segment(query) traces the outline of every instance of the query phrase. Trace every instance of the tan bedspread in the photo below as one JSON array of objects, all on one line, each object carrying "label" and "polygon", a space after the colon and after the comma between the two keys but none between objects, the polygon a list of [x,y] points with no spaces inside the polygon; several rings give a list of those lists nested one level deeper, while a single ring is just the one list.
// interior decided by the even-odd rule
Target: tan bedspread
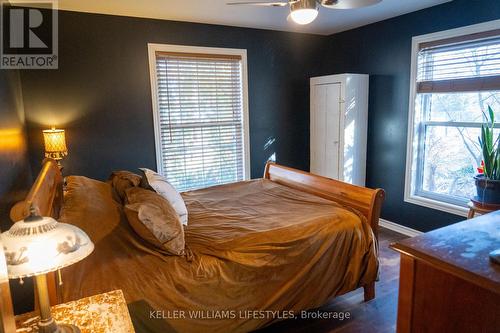
[{"label": "tan bedspread", "polygon": [[374,237],[361,215],[342,208],[332,202],[265,180],[256,180],[183,193],[189,213],[189,224],[186,230],[186,243],[192,255],[185,257],[164,256],[143,243],[127,224],[120,205],[112,200],[110,185],[83,177],[69,177],[61,221],[77,225],[87,232],[96,245],[94,253],[87,259],[63,270],[63,299],[67,301],[115,289],[122,289],[126,297],[137,332],[215,332],[250,331],[276,320],[295,315],[301,310],[314,308],[322,305],[330,298],[375,280],[378,266]]}]

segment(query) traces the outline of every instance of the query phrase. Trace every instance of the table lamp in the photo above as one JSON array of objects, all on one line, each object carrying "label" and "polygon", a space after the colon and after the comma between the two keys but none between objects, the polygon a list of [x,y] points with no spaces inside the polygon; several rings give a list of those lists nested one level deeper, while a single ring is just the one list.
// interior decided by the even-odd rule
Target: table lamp
[{"label": "table lamp", "polygon": [[7,231],[1,234],[1,238],[5,251],[9,279],[22,278],[34,276],[35,281],[41,319],[38,325],[40,333],[80,333],[77,326],[65,324],[56,324],[51,315],[50,305],[46,274],[73,264],[87,257],[94,250],[94,245],[87,235],[79,228],[69,224],[59,223],[52,218],[39,216],[32,205],[30,211],[30,216],[21,221],[17,222]]},{"label": "table lamp", "polygon": [[44,143],[45,151],[45,158],[51,158],[57,161],[57,162],[60,167],[60,162],[64,157],[68,155],[67,145],[66,147],[65,131],[62,129],[57,129],[53,127],[49,130],[43,130]]}]

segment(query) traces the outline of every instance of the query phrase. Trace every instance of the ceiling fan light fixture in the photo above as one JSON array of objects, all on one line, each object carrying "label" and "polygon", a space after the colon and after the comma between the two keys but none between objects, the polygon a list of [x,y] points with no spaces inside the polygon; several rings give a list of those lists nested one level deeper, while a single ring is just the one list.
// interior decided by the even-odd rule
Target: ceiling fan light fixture
[{"label": "ceiling fan light fixture", "polygon": [[318,8],[316,0],[300,0],[290,4],[291,13],[291,17],[294,22],[301,25],[305,25],[309,24],[315,20],[318,15]]}]

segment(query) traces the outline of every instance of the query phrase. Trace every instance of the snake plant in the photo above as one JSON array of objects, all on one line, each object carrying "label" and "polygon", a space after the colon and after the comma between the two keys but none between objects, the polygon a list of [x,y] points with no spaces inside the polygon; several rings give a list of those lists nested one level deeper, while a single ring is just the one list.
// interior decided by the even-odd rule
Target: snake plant
[{"label": "snake plant", "polygon": [[491,107],[488,105],[488,115],[483,112],[486,121],[482,124],[481,129],[481,136],[479,137],[479,141],[482,151],[484,166],[484,175],[487,179],[492,180],[500,180],[500,133],[495,141],[493,132],[495,124],[495,120],[494,113]]}]

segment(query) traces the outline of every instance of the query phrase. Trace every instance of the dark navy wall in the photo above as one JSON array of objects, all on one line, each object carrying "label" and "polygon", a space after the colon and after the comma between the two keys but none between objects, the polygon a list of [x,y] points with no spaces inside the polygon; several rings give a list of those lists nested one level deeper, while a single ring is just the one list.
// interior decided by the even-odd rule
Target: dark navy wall
[{"label": "dark navy wall", "polygon": [[[69,155],[64,164],[66,174],[78,174],[100,179],[106,178],[112,170],[123,169],[135,170],[141,166],[155,168],[155,150],[147,48],[147,42],[214,47],[240,48],[248,50],[249,107],[251,152],[251,175],[260,178],[267,158],[275,153],[280,163],[304,169],[308,169],[309,139],[309,99],[308,78],[318,70],[321,46],[327,45],[327,36],[322,36],[230,27],[61,11],[59,15],[59,69],[23,71],[22,76],[25,106],[29,126],[30,154],[34,172],[38,171],[43,152],[41,130],[53,124],[66,129]],[[266,142],[275,140],[267,147]]]},{"label": "dark navy wall", "polygon": [[349,72],[370,74],[369,120],[367,174],[367,186],[385,188],[387,196],[382,213],[382,218],[422,231],[426,231],[462,220],[465,218],[403,202],[404,190],[410,77],[411,41],[413,36],[435,32],[483,22],[500,18],[500,0],[456,0],[449,3],[394,18],[331,36],[329,42],[329,50],[323,62],[322,73],[329,74]]},{"label": "dark navy wall", "polygon": [[[12,223],[9,217],[11,206],[25,197],[32,182],[30,168],[28,163],[26,134],[21,85],[18,71],[8,70],[0,70],[0,230],[5,231],[11,227]],[[33,289],[31,279],[26,279],[26,283],[21,286],[17,281],[11,280],[10,282],[14,305],[16,313],[22,313],[31,309],[33,302]]]},{"label": "dark navy wall", "polygon": [[4,231],[10,227],[9,211],[12,205],[23,196],[31,181],[31,175],[29,171],[25,122],[25,117],[23,107],[21,84],[18,71],[8,70],[1,70],[0,73],[0,229]]}]

